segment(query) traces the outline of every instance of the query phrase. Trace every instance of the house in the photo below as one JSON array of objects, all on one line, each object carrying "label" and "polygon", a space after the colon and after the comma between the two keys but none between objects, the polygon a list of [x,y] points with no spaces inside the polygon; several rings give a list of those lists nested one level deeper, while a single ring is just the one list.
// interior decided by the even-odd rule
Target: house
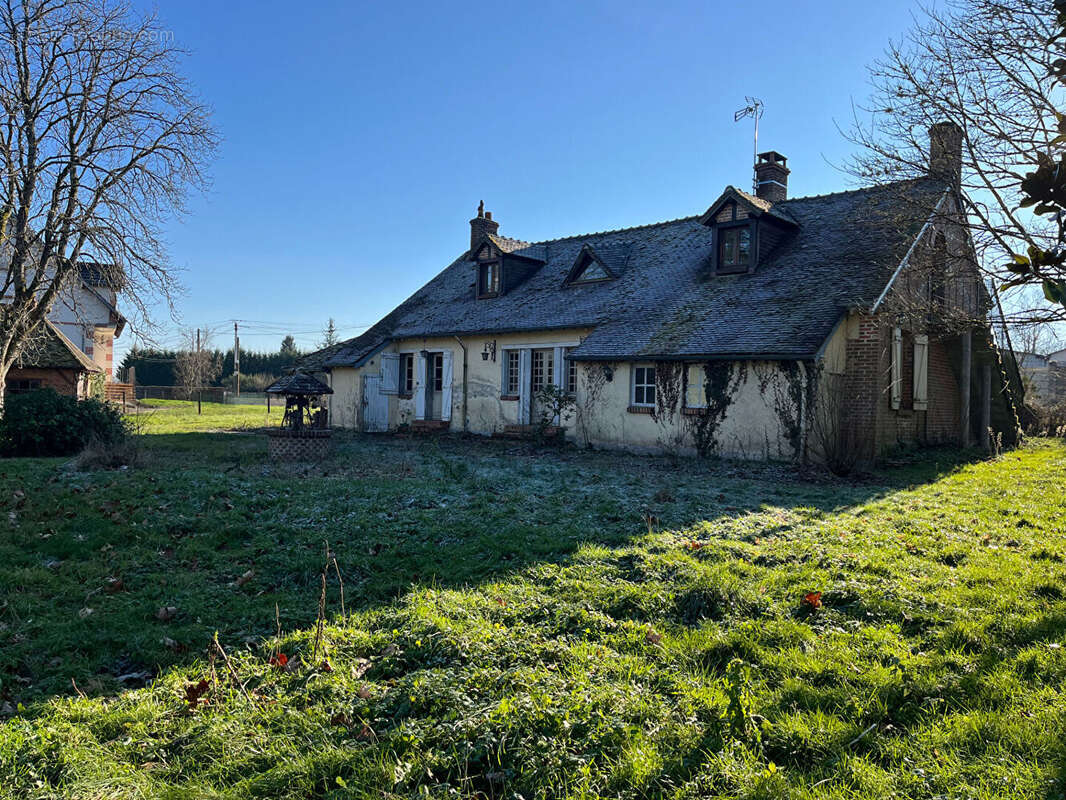
[{"label": "house", "polygon": [[[1016,426],[1010,391],[985,317],[989,306],[966,228],[958,223],[962,132],[950,123],[932,127],[929,174],[915,179],[833,194],[789,199],[787,160],[772,150],[757,156],[755,194],[728,186],[702,213],[661,223],[537,242],[505,237],[483,204],[470,222],[469,247],[418,291],[360,336],[311,355],[303,367],[326,374],[332,388],[332,424],[376,432],[406,426],[494,435],[528,433],[541,422],[564,424],[567,437],[590,445],[644,451],[715,453],[748,458],[803,459],[842,449],[869,459],[901,443],[972,442],[993,427],[1010,439]],[[554,385],[574,399],[569,414],[557,419],[545,387]]]},{"label": "house", "polygon": [[113,379],[114,340],[122,334],[126,321],[117,308],[117,287],[121,287],[121,276],[115,276],[115,269],[93,262],[82,262],[73,285],[59,296],[48,316],[47,322],[25,346],[17,363],[8,374],[6,388],[9,393],[49,387],[63,394],[84,397],[90,393],[92,381],[109,382]]},{"label": "house", "polygon": [[1047,405],[1053,405],[1066,401],[1066,351],[1059,351],[1046,355],[1028,352],[1014,353],[1019,369],[1027,385],[1027,396],[1032,396],[1037,402]]},{"label": "house", "polygon": [[17,394],[44,388],[50,388],[61,394],[83,399],[92,393],[94,379],[104,380],[104,370],[66,336],[58,325],[47,319],[24,346],[21,354],[8,372],[6,380],[6,393]]}]

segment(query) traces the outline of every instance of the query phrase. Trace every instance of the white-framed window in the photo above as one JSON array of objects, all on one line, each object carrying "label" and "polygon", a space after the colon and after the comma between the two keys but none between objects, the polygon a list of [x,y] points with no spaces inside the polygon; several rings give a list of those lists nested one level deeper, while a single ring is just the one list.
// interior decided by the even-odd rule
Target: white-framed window
[{"label": "white-framed window", "polygon": [[654,407],[656,400],[655,367],[651,365],[636,365],[631,372],[632,377],[631,384],[631,405],[635,406]]},{"label": "white-framed window", "polygon": [[[577,384],[577,364],[575,360],[567,358],[565,359],[566,367],[566,392],[572,395],[576,394]],[[574,348],[565,348],[564,353],[568,355]]]},{"label": "white-framed window", "polygon": [[553,351],[549,349],[538,349],[532,351],[532,391],[534,394],[542,389],[549,384],[553,384]]},{"label": "white-framed window", "polygon": [[520,350],[506,350],[504,353],[504,372],[503,389],[502,394],[509,396],[517,396],[520,391]]},{"label": "white-framed window", "polygon": [[706,385],[707,381],[705,367],[700,364],[686,364],[685,369],[685,393],[684,400],[686,408],[706,408]]}]

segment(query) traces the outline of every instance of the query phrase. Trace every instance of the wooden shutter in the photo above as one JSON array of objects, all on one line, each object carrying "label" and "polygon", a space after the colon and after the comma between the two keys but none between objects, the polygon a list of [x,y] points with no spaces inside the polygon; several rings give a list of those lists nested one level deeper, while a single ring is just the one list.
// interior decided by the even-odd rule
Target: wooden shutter
[{"label": "wooden shutter", "polygon": [[913,408],[917,411],[924,411],[928,409],[928,335],[914,335],[914,364],[913,387]]},{"label": "wooden shutter", "polygon": [[415,411],[415,416],[416,420],[422,420],[426,419],[426,394],[427,372],[427,359],[420,353],[416,354],[415,369],[415,385],[414,389]]},{"label": "wooden shutter", "polygon": [[519,424],[530,424],[531,416],[531,349],[521,349],[519,353]]},{"label": "wooden shutter", "polygon": [[891,384],[890,388],[891,408],[897,410],[901,408],[902,394],[902,330],[898,327],[894,327],[892,333],[891,360]]},{"label": "wooden shutter", "polygon": [[381,356],[381,393],[389,395],[398,394],[399,390],[400,370],[400,355],[396,353],[383,353]]},{"label": "wooden shutter", "polygon": [[451,350],[446,350],[441,354],[442,360],[442,385],[441,408],[441,419],[444,421],[450,421],[452,416],[452,393],[453,371],[453,355]]}]

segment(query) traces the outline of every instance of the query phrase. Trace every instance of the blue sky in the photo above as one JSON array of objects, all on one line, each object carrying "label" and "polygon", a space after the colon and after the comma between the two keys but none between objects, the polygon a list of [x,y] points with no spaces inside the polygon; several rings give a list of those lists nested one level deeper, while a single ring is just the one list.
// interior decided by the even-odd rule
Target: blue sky
[{"label": "blue sky", "polygon": [[[751,181],[752,121],[734,124],[733,114],[750,94],[765,101],[759,149],[777,149],[789,158],[791,195],[818,194],[850,187],[849,178],[834,167],[852,150],[837,131],[868,93],[864,67],[909,26],[913,2],[687,2],[383,3],[168,2],[155,6],[164,25],[190,53],[184,69],[209,105],[223,140],[207,196],[193,198],[188,216],[167,229],[170,251],[187,291],[177,300],[182,325],[214,327],[218,346],[232,342],[232,318],[244,319],[241,347],[274,351],[287,330],[310,348],[331,316],[347,339],[381,317],[464,250],[478,201],[483,199],[506,235],[531,240],[642,224],[701,212],[728,183],[746,188]],[[118,341],[123,352],[134,339],[128,334]]]}]

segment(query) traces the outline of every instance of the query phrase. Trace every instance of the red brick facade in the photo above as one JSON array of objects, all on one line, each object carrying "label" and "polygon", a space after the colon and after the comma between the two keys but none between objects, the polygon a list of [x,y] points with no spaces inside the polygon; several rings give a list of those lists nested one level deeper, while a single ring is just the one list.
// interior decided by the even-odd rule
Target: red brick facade
[{"label": "red brick facade", "polygon": [[39,381],[39,388],[53,388],[57,393],[83,399],[89,395],[89,379],[86,373],[68,369],[46,368],[23,368],[13,367],[7,374],[7,384],[9,388],[15,386],[17,381]]},{"label": "red brick facade", "polygon": [[900,392],[899,408],[892,408],[892,319],[888,314],[860,316],[846,343],[845,389],[847,400],[845,407],[846,423],[853,426],[866,458],[873,458],[898,445],[915,443],[930,444],[958,442],[960,437],[960,390],[952,360],[953,340],[929,338],[928,401],[927,410],[915,410],[913,401],[914,349],[914,332],[903,331],[901,347]]}]

